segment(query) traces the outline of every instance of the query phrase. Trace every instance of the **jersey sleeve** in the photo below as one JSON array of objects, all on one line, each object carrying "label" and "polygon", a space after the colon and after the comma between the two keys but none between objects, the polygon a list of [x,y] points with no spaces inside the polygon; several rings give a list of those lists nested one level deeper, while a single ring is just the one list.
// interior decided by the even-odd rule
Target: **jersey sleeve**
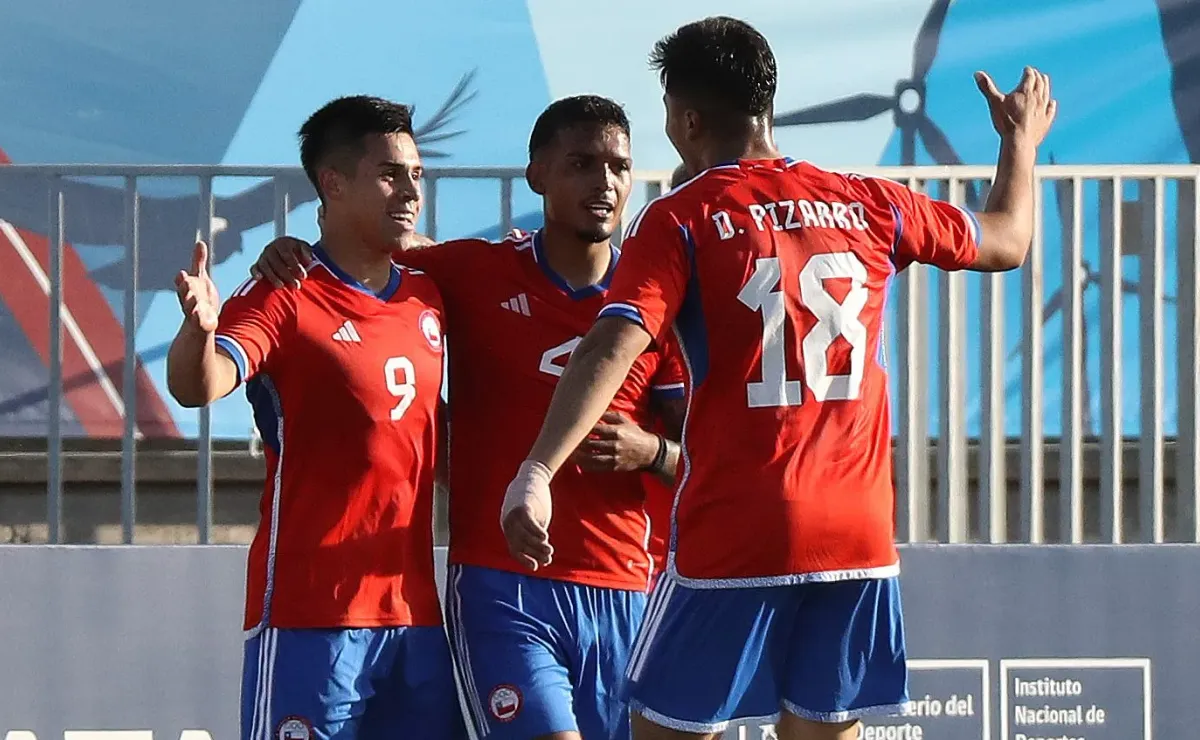
[{"label": "jersey sleeve", "polygon": [[639,324],[649,333],[660,348],[666,346],[665,338],[680,309],[685,296],[690,268],[690,233],[673,213],[668,201],[654,201],[633,221],[622,245],[622,252],[599,317],[622,317]]},{"label": "jersey sleeve", "polygon": [[872,182],[891,209],[894,220],[894,246],[892,260],[899,271],[914,262],[932,265],[941,269],[951,271],[964,269],[974,262],[977,256],[980,233],[979,221],[970,211],[945,201],[936,200],[894,181],[873,178]]},{"label": "jersey sleeve", "polygon": [[238,382],[243,383],[255,376],[270,356],[279,349],[284,336],[294,323],[295,314],[294,291],[287,289],[276,289],[267,281],[251,279],[241,285],[222,305],[215,340],[216,346],[232,358],[238,370]]},{"label": "jersey sleeve", "polygon": [[683,398],[685,394],[684,368],[678,352],[672,342],[670,345],[659,350],[660,360],[655,373],[651,381],[651,391],[654,397],[660,400],[674,400]]},{"label": "jersey sleeve", "polygon": [[396,263],[425,273],[440,282],[444,275],[449,276],[454,256],[456,242],[446,242],[423,247],[398,251],[393,254],[393,259]]}]

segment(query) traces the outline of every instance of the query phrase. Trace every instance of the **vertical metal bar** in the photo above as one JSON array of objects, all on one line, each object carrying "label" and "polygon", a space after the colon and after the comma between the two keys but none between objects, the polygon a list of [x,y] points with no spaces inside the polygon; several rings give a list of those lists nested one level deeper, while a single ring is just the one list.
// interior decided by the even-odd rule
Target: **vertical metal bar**
[{"label": "vertical metal bar", "polygon": [[62,311],[63,279],[62,260],[65,238],[65,203],[61,176],[56,176],[51,179],[49,197],[50,251],[48,263],[50,288],[49,297],[49,372],[49,426],[47,440],[48,454],[47,518],[49,543],[54,544],[62,543],[63,533],[62,427],[63,374],[62,361]]},{"label": "vertical metal bar", "polygon": [[[896,277],[897,348],[898,352],[899,423],[896,460],[897,514],[897,539],[903,542],[918,542],[928,539],[930,532],[929,470],[927,393],[928,377],[928,299],[925,282],[926,272],[922,266],[913,264]],[[906,185],[915,191],[919,184],[911,178]]]},{"label": "vertical metal bar", "polygon": [[1044,538],[1044,485],[1043,364],[1043,268],[1044,234],[1043,181],[1039,175],[1035,181],[1034,235],[1026,264],[1022,269],[1022,276],[1024,300],[1022,309],[1024,328],[1022,363],[1023,402],[1022,409],[1020,527],[1023,541],[1030,543],[1041,543]]},{"label": "vertical metal bar", "polygon": [[[1077,176],[1071,179],[1072,206],[1069,242],[1061,245],[1062,253],[1063,344],[1062,387],[1059,501],[1059,541],[1076,544],[1083,543],[1083,472],[1082,459],[1083,375],[1086,371],[1083,349],[1083,313],[1082,292],[1084,277],[1082,266],[1083,232],[1082,206],[1083,180]],[[1060,213],[1058,218],[1063,219],[1066,214]]]},{"label": "vertical metal bar", "polygon": [[[964,340],[966,307],[964,277],[961,273],[942,271],[940,275],[939,345],[938,380],[940,387],[939,441],[937,445],[939,514],[937,525],[938,542],[957,543],[966,541],[968,536],[968,515],[965,464],[965,422],[964,418],[965,396]],[[948,185],[950,201],[961,204],[961,182],[956,178],[950,178]]]},{"label": "vertical metal bar", "polygon": [[[206,406],[199,410],[199,434],[197,442],[197,508],[196,512],[199,544],[206,544],[210,543],[213,518],[213,480],[212,461],[211,408]],[[199,188],[199,234],[201,239],[212,246],[213,197],[212,192],[212,175],[200,177]],[[209,252],[209,269],[212,265],[212,248]]]},{"label": "vertical metal bar", "polygon": [[500,238],[504,239],[513,229],[513,179],[506,177],[501,179],[500,196],[500,219],[501,231]]},{"label": "vertical metal bar", "polygon": [[1200,542],[1200,431],[1200,364],[1198,360],[1200,344],[1200,252],[1195,241],[1200,234],[1200,188],[1195,177],[1178,179],[1177,247],[1178,261],[1176,283],[1178,306],[1177,364],[1178,426],[1176,453],[1176,495],[1180,524],[1180,539],[1191,542]]},{"label": "vertical metal bar", "polygon": [[1100,325],[1101,363],[1100,383],[1101,389],[1100,531],[1102,541],[1116,544],[1123,541],[1123,485],[1122,392],[1123,280],[1122,276],[1123,182],[1119,176],[1101,184],[1101,242],[1100,266],[1101,274]]},{"label": "vertical metal bar", "polygon": [[1164,228],[1164,178],[1160,176],[1153,179],[1153,238],[1142,256],[1139,283],[1141,359],[1141,435],[1139,455],[1139,477],[1140,535],[1143,542],[1163,542],[1164,532],[1163,503],[1163,474],[1164,470],[1163,447],[1163,393],[1164,383],[1162,358],[1163,344]]},{"label": "vertical metal bar", "polygon": [[924,315],[920,315],[919,306],[923,303],[922,266],[913,264],[897,277],[897,343],[899,359],[898,368],[898,415],[899,423],[896,460],[897,514],[897,538],[903,542],[918,542],[926,539],[928,530],[927,490],[928,486],[926,416],[924,401],[921,353]]},{"label": "vertical metal bar", "polygon": [[982,345],[983,356],[981,366],[983,388],[979,480],[980,535],[984,540],[993,543],[1001,543],[1007,541],[1007,502],[1008,488],[1006,475],[1005,424],[1004,417],[1005,393],[1004,286],[1002,273],[982,274],[982,291],[984,335]]},{"label": "vertical metal bar", "polygon": [[426,172],[424,183],[424,207],[426,236],[435,241],[438,239],[437,208],[438,177]]},{"label": "vertical metal bar", "polygon": [[274,186],[274,212],[273,216],[274,234],[276,238],[286,236],[290,206],[290,194],[285,184],[281,183],[280,178],[275,178],[273,182]]},{"label": "vertical metal bar", "polygon": [[124,311],[123,325],[125,341],[123,384],[124,418],[122,449],[121,511],[123,543],[133,544],[136,524],[136,460],[137,414],[136,372],[138,360],[136,345],[140,204],[136,176],[127,176],[125,180],[126,236],[126,281],[123,301]]}]

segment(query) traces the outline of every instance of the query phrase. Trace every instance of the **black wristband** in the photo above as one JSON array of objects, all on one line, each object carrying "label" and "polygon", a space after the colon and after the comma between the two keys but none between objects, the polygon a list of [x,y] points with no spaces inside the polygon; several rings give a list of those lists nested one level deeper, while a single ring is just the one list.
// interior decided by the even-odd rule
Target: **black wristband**
[{"label": "black wristband", "polygon": [[654,458],[648,468],[651,472],[661,473],[664,469],[668,453],[668,445],[666,439],[661,435],[655,435],[658,441],[658,449]]}]

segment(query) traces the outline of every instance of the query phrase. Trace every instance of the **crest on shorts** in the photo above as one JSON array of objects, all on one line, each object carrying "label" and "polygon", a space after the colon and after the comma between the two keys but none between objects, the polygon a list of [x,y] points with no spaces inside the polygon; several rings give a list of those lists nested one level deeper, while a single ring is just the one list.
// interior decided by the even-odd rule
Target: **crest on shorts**
[{"label": "crest on shorts", "polygon": [[442,347],[442,336],[440,324],[434,312],[427,310],[421,313],[418,322],[419,329],[431,348],[436,351],[441,351]]},{"label": "crest on shorts", "polygon": [[506,684],[501,684],[492,689],[488,698],[488,702],[491,713],[499,722],[507,722],[513,720],[520,711],[522,703],[522,696],[519,690],[514,686]]},{"label": "crest on shorts", "polygon": [[288,716],[281,721],[277,728],[276,735],[276,740],[312,740],[313,736],[312,727],[310,723],[302,717],[298,716]]}]

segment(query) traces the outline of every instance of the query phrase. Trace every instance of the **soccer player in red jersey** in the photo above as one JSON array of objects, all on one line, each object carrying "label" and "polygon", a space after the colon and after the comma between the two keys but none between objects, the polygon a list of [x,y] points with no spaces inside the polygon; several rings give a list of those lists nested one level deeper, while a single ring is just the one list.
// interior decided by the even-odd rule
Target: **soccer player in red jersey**
[{"label": "soccer player in red jersey", "polygon": [[668,135],[694,179],[648,205],[631,224],[605,310],[567,364],[539,437],[506,494],[506,533],[516,555],[543,561],[555,543],[549,482],[604,409],[634,358],[671,335],[682,345],[688,376],[681,473],[674,504],[668,569],[655,588],[627,676],[636,739],[714,737],[734,719],[780,717],[776,732],[786,740],[846,740],[857,737],[859,716],[900,711],[908,702],[894,530],[888,383],[880,356],[886,285],[897,271],[916,261],[949,270],[997,271],[1015,268],[1024,261],[1033,231],[1033,171],[1037,150],[1056,114],[1047,77],[1031,68],[1008,96],[981,73],[976,77],[1002,141],[996,175],[985,209],[976,215],[884,180],[835,174],[781,156],[770,131],[777,64],[765,39],[749,25],[729,18],[711,18],[681,27],[656,45],[651,58],[664,84]]},{"label": "soccer player in red jersey", "polygon": [[186,318],[167,357],[170,392],[185,406],[206,405],[244,384],[265,444],[267,471],[259,526],[248,557],[241,740],[288,738],[359,740],[405,737],[459,740],[465,733],[435,582],[431,529],[442,363],[442,299],[430,278],[392,264],[391,253],[412,236],[421,205],[421,164],[413,137],[409,108],[377,98],[353,97],[335,100],[316,112],[300,130],[301,158],[325,208],[321,242],[314,248],[309,279],[300,290],[281,290],[253,278],[236,290],[217,314],[218,295],[206,271],[206,247],[198,243],[190,272],[180,273],[176,283]]},{"label": "soccer player in red jersey", "polygon": [[[629,738],[629,716],[619,691],[655,567],[648,549],[646,475],[674,476],[679,448],[666,439],[681,420],[682,370],[677,358],[651,349],[633,360],[612,403],[554,482],[560,509],[553,528],[558,548],[552,561],[533,572],[510,556],[497,517],[507,484],[535,438],[564,365],[601,308],[620,253],[610,242],[632,186],[628,119],[618,103],[593,95],[556,100],[537,118],[529,142],[528,184],[543,199],[545,228],[531,234],[514,234],[498,242],[468,238],[395,254],[397,260],[423,271],[437,282],[445,304],[448,357],[450,536],[447,620],[469,715],[479,736],[495,740]],[[280,284],[303,276],[304,244],[286,238],[270,244],[255,268]],[[658,416],[665,420],[661,435],[645,431]]]}]

